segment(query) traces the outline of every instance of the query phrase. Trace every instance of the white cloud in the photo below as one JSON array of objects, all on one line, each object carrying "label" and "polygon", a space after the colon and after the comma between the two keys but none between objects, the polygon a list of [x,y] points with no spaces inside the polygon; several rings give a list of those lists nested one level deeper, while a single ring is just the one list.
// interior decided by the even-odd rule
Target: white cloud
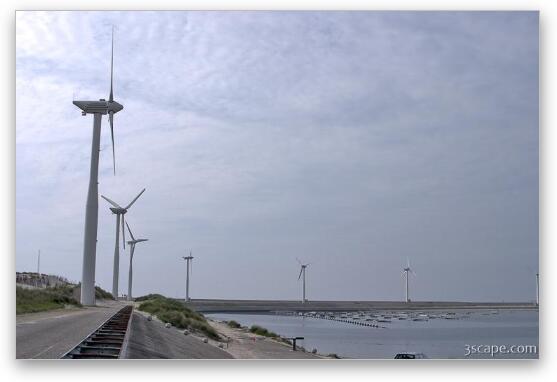
[{"label": "white cloud", "polygon": [[[316,260],[315,298],[398,298],[398,267],[408,255],[429,281],[416,287],[420,297],[435,299],[447,278],[436,273],[440,265],[473,267],[485,261],[507,260],[511,271],[501,275],[495,266],[479,268],[477,278],[499,278],[496,291],[454,285],[454,299],[530,299],[527,287],[509,288],[508,280],[532,281],[524,265],[536,267],[538,246],[537,19],[536,13],[472,13],[264,12],[18,12],[16,29],[17,269],[30,269],[37,246],[45,249],[45,270],[79,280],[85,196],[88,179],[92,117],[82,117],[71,100],[108,98],[110,61],[110,28],[115,24],[115,96],[125,107],[115,118],[117,177],[112,176],[112,157],[108,124],[103,120],[99,191],[124,204],[144,186],[147,191],[127,217],[137,233],[151,238],[137,256],[137,294],[157,291],[173,295],[182,290],[182,269],[178,255],[191,246],[198,255],[194,295],[209,297],[297,297],[295,256]],[[100,200],[97,281],[109,289],[111,279],[114,218]],[[326,282],[337,272],[345,287],[339,289]],[[252,274],[269,282],[253,285]]]}]

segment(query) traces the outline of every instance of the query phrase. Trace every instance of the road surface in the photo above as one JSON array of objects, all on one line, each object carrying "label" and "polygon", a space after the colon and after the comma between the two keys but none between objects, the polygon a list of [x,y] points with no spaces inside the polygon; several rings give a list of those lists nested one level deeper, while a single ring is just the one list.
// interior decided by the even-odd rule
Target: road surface
[{"label": "road surface", "polygon": [[122,302],[110,301],[102,301],[95,307],[61,309],[37,313],[24,314],[16,316],[16,359],[57,359],[76,345],[126,304]]}]

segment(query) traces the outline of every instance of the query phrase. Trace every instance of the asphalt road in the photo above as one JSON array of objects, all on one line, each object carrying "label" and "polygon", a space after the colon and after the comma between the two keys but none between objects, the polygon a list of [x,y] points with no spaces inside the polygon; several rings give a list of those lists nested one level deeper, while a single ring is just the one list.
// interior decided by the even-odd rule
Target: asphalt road
[{"label": "asphalt road", "polygon": [[19,315],[16,318],[16,359],[57,359],[76,345],[117,311],[126,304],[122,302],[104,301],[95,307],[77,308]]},{"label": "asphalt road", "polygon": [[124,357],[130,359],[226,359],[233,358],[230,354],[209,343],[203,343],[201,338],[191,335],[185,335],[180,331],[173,327],[169,328],[165,328],[163,323],[155,319],[149,322],[143,313],[134,312],[132,319],[128,342]]}]

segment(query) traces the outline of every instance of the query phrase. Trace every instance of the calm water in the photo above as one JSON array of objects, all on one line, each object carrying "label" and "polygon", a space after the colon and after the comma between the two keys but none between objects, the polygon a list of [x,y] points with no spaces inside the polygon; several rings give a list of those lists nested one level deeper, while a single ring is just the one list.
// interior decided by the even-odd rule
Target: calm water
[{"label": "calm water", "polygon": [[[535,345],[538,350],[538,311],[504,311],[488,313],[475,311],[457,313],[454,319],[435,318],[420,322],[409,320],[394,320],[390,323],[379,323],[383,328],[374,328],[310,317],[274,315],[234,314],[210,314],[206,316],[218,320],[234,320],[245,326],[259,325],[286,337],[302,336],[306,339],[299,343],[309,350],[315,348],[322,354],[335,353],[342,357],[355,358],[383,358],[392,359],[399,352],[415,352],[424,353],[428,358],[492,358],[489,354],[472,354],[466,357],[466,345]],[[496,354],[493,358],[538,358],[537,354]]]}]

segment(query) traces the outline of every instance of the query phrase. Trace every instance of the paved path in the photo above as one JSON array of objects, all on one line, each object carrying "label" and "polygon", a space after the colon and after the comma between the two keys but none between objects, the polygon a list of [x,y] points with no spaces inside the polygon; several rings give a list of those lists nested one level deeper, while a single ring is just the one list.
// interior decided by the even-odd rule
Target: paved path
[{"label": "paved path", "polygon": [[165,328],[164,324],[156,319],[148,321],[145,314],[135,311],[133,315],[125,358],[132,359],[222,359],[233,358],[230,354],[218,348],[215,342],[207,343],[203,343],[201,337],[190,335],[184,335],[183,332],[173,327],[169,328]]},{"label": "paved path", "polygon": [[37,313],[24,314],[16,316],[16,359],[25,359],[41,358],[46,359],[57,359],[77,344],[105,321],[125,304],[121,302],[111,301],[102,301],[95,307],[61,309]]}]

